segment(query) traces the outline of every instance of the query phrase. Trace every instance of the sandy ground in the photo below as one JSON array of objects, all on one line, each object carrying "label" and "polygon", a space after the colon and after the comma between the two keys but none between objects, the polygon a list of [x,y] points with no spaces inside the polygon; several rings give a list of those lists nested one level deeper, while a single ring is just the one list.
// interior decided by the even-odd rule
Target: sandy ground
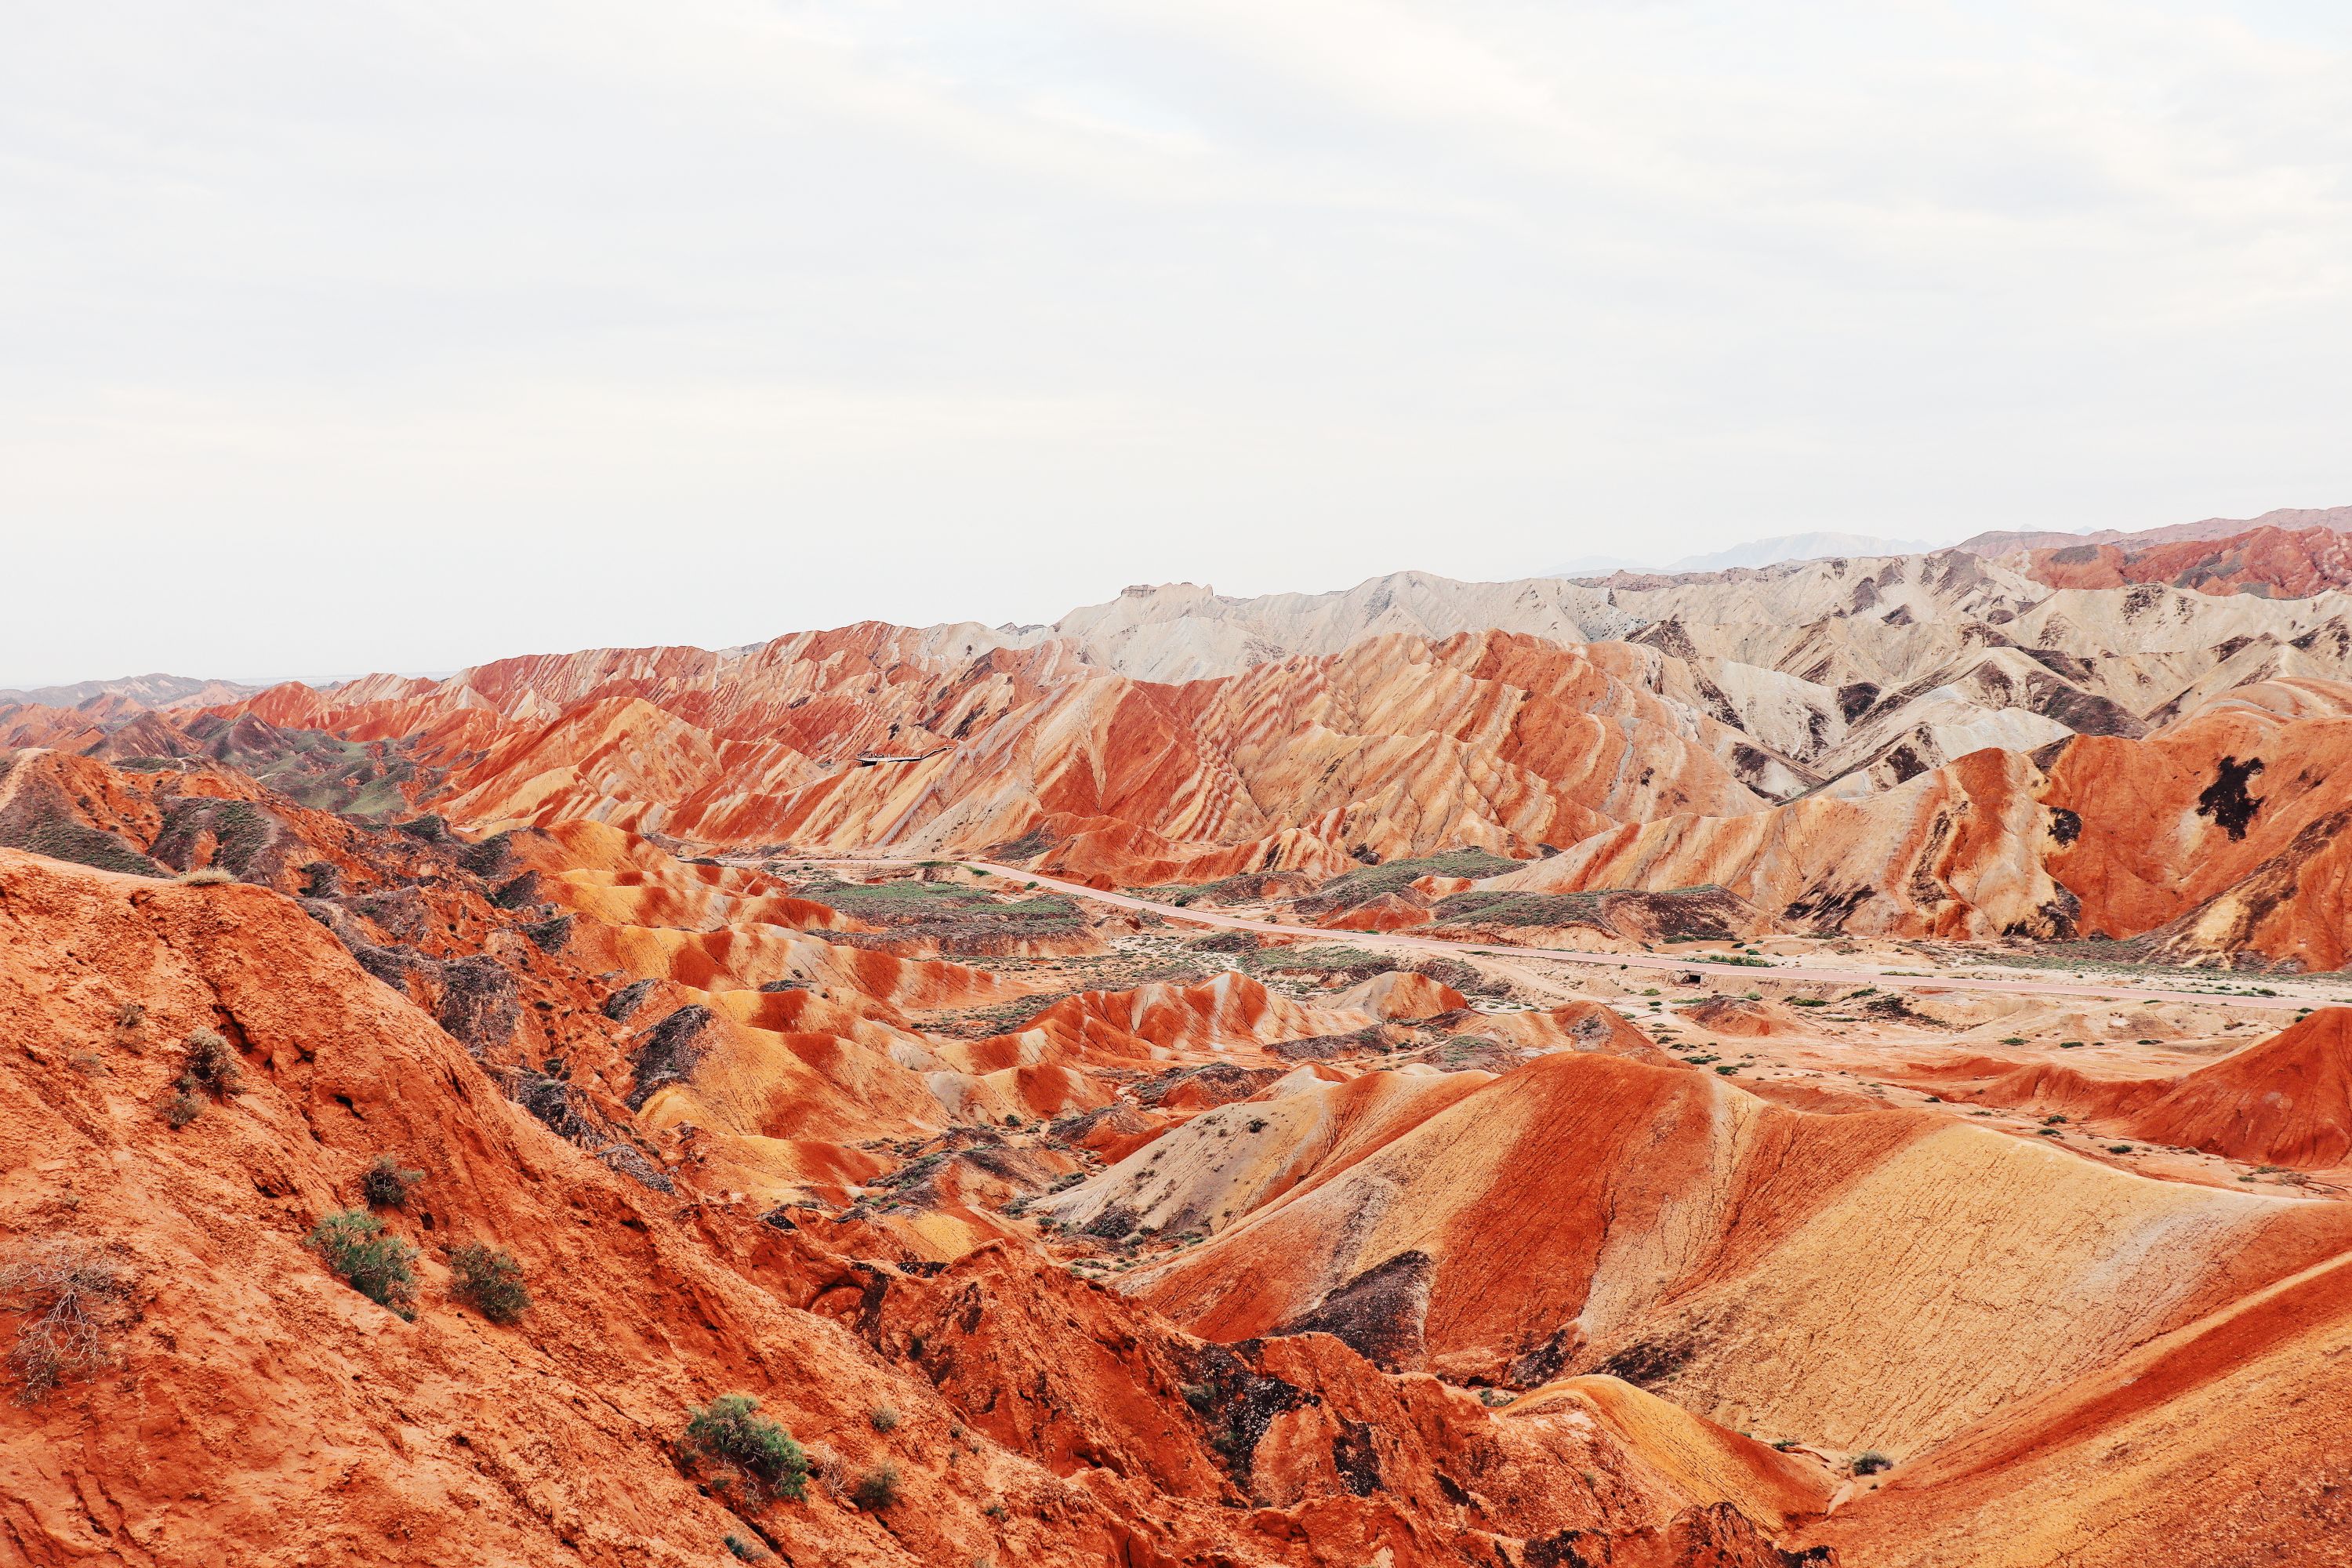
[{"label": "sandy ground", "polygon": [[[1748,962],[1732,963],[1736,943],[1691,944],[1675,952],[1613,952],[1466,942],[1406,933],[1338,931],[1273,921],[1254,910],[1180,907],[982,861],[960,862],[968,871],[1190,927],[1249,931],[1406,956],[1435,952],[1463,959],[1511,986],[1509,998],[1474,1001],[1485,1012],[1592,1000],[1617,1009],[1681,1058],[1800,1109],[1848,1111],[1881,1106],[1937,1111],[2155,1178],[2331,1197],[2352,1188],[2352,1170],[2305,1173],[2247,1165],[2205,1153],[2149,1144],[2093,1121],[2048,1119],[2025,1108],[1985,1107],[1946,1098],[1935,1072],[1959,1061],[2054,1062],[2099,1079],[2171,1078],[2273,1034],[2305,1010],[2348,1000],[2342,977],[2242,976],[2177,969],[2155,976],[2102,975],[2091,968],[2005,974],[2000,953],[1968,952],[1955,964],[1949,947],[1835,942],[1837,963],[1820,962],[1823,941],[1771,937],[1748,945]],[[1191,957],[1185,940],[1147,931],[1117,944],[1139,959],[1172,962]],[[898,867],[911,862],[875,858],[826,864]]]}]

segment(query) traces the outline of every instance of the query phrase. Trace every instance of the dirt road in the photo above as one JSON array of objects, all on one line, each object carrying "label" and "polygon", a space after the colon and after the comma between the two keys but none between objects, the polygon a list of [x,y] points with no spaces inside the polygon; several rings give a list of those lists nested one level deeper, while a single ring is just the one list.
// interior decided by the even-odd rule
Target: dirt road
[{"label": "dirt road", "polygon": [[[1924,992],[1944,990],[2109,1000],[2220,1004],[2250,1009],[2291,1012],[2326,1002],[2319,996],[2260,997],[2100,983],[1999,979],[1902,973],[1881,968],[1837,968],[1777,962],[1763,967],[1644,952],[1618,952],[1470,942],[1398,932],[1328,931],[1186,908],[1098,889],[1003,864],[960,859],[952,863],[1109,906],[1156,914],[1173,922],[1286,935],[1318,934],[1364,949],[1539,958],[1598,966],[1841,985],[1871,985]],[[826,861],[843,865],[912,865],[916,860],[868,858]]]}]

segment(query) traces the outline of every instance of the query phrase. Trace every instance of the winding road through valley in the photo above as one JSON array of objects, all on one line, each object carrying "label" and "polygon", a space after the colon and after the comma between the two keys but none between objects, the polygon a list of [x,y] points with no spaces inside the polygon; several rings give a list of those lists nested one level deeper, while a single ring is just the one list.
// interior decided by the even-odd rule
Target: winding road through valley
[{"label": "winding road through valley", "polygon": [[[1108,906],[1155,914],[1170,921],[1287,936],[1318,935],[1366,949],[1472,954],[1502,958],[1538,958],[1581,964],[1802,983],[1874,985],[1916,991],[1967,991],[2107,1000],[2218,1004],[2255,1010],[2293,1012],[2335,1000],[2314,994],[2268,996],[2119,984],[1909,973],[1880,968],[1845,968],[1775,962],[1765,967],[1642,952],[1618,952],[1466,942],[1400,932],[1328,931],[1172,905],[1106,890],[993,862],[959,858],[949,863]],[[841,866],[908,866],[925,863],[910,858],[818,858],[808,862]],[[2295,984],[2294,977],[2269,977],[2274,984]]]}]

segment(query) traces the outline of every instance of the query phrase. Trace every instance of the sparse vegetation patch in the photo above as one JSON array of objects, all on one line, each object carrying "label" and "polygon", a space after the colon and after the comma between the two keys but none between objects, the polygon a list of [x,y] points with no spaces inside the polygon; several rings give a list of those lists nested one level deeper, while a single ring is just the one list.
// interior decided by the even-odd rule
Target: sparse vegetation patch
[{"label": "sparse vegetation patch", "polygon": [[394,1157],[387,1153],[378,1155],[361,1178],[361,1192],[364,1203],[371,1208],[403,1209],[413,1188],[423,1180],[424,1171],[403,1168]]},{"label": "sparse vegetation patch", "polygon": [[414,1320],[415,1248],[397,1235],[388,1233],[383,1220],[363,1209],[350,1209],[330,1214],[320,1220],[305,1242],[331,1269],[363,1295],[409,1321]]},{"label": "sparse vegetation patch", "polygon": [[22,1404],[37,1405],[65,1381],[98,1373],[114,1362],[113,1342],[136,1279],[133,1271],[87,1237],[58,1237],[24,1243],[0,1268],[0,1309],[26,1313],[5,1363]]},{"label": "sparse vegetation patch", "polygon": [[719,1395],[706,1406],[689,1408],[689,1419],[677,1445],[680,1462],[689,1472],[705,1466],[716,1468],[718,1482],[739,1481],[756,1502],[778,1497],[798,1501],[803,1499],[810,1468],[805,1451],[778,1423],[759,1414],[759,1400],[747,1393]]},{"label": "sparse vegetation patch", "polygon": [[450,1257],[452,1298],[476,1308],[488,1321],[508,1325],[519,1320],[531,1305],[520,1264],[508,1250],[469,1242],[454,1249]]}]

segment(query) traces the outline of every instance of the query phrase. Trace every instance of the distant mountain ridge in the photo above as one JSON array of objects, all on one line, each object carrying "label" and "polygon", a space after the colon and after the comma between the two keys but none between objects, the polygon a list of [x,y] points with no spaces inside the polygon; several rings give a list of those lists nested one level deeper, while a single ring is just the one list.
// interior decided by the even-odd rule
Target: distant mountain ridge
[{"label": "distant mountain ridge", "polygon": [[138,676],[22,689],[0,689],[0,705],[33,705],[70,709],[100,699],[119,699],[126,706],[148,709],[209,705],[234,700],[268,688],[262,684],[248,684],[157,672]]},{"label": "distant mountain ridge", "polygon": [[1752,541],[1711,552],[1684,556],[1660,564],[1650,564],[1622,556],[1586,556],[1550,569],[1540,575],[1574,578],[1602,577],[1622,571],[1652,574],[1680,574],[1836,557],[1874,557],[1923,553],[1937,547],[1923,541],[1892,539],[1835,531],[1813,531]]},{"label": "distant mountain ridge", "polygon": [[2318,529],[2352,532],[2352,505],[2317,509],[2277,509],[2252,519],[2210,518],[2199,521],[2139,531],[2103,530],[2081,532],[2045,531],[1996,531],[1979,533],[1952,547],[1982,556],[1998,557],[2017,552],[2115,543],[2140,547],[2183,542],[2223,539],[2263,528],[2296,531]]}]

